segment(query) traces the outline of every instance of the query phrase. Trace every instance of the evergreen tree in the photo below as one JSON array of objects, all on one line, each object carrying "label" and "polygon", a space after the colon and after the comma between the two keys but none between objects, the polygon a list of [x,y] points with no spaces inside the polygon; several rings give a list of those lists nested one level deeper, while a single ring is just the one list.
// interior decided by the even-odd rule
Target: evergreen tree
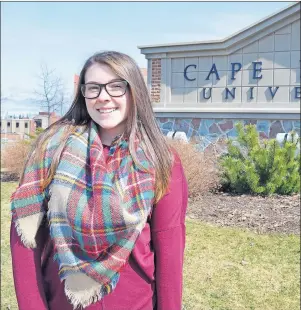
[{"label": "evergreen tree", "polygon": [[221,176],[221,181],[225,190],[233,191],[239,193],[250,193],[268,195],[275,193],[282,194],[291,194],[300,191],[300,154],[297,150],[297,145],[301,141],[293,142],[295,133],[292,131],[292,140],[284,143],[282,148],[275,139],[260,141],[259,135],[254,125],[248,125],[244,127],[240,122],[236,126],[238,134],[237,141],[227,140],[228,153],[220,158]]}]

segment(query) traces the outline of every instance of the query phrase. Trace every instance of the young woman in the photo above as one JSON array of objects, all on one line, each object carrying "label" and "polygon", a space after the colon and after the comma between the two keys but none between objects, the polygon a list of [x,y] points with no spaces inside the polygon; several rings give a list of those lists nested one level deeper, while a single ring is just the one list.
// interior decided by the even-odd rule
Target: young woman
[{"label": "young woman", "polygon": [[52,125],[40,136],[28,158],[18,187],[11,197],[12,222],[11,229],[11,248],[14,280],[19,310],[67,310],[71,309],[106,310],[180,310],[182,306],[182,276],[185,241],[185,217],[187,205],[187,184],[179,157],[168,145],[156,123],[147,89],[137,64],[127,55],[116,52],[102,52],[94,55],[87,60],[81,72],[76,96],[70,109],[62,119]]}]

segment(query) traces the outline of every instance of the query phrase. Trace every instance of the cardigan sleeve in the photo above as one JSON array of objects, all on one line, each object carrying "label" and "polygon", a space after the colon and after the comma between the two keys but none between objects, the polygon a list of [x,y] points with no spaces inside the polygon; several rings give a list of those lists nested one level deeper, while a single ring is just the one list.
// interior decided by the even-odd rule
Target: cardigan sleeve
[{"label": "cardigan sleeve", "polygon": [[14,223],[12,220],[10,234],[10,246],[11,250],[13,274],[15,289],[19,310],[46,310],[48,309],[45,292],[44,291],[42,274],[41,263],[41,257],[42,253],[40,241],[37,235],[37,247],[33,249],[24,246],[16,230]]},{"label": "cardigan sleeve", "polygon": [[152,239],[155,255],[155,267],[157,310],[182,310],[183,266],[185,244],[185,235],[186,231],[185,222],[185,217],[187,209],[188,199],[188,192],[187,183],[181,162],[178,156],[175,153],[175,160],[172,171],[171,179],[169,184],[169,188],[166,195],[161,199],[153,209],[152,220]]}]

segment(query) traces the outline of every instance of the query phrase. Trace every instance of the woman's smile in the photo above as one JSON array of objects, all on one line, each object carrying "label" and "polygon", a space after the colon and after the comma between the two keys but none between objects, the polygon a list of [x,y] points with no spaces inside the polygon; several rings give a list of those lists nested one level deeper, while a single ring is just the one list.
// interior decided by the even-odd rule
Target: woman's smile
[{"label": "woman's smile", "polygon": [[104,108],[106,109],[101,108],[99,109],[95,109],[101,114],[110,114],[118,109],[119,108]]}]

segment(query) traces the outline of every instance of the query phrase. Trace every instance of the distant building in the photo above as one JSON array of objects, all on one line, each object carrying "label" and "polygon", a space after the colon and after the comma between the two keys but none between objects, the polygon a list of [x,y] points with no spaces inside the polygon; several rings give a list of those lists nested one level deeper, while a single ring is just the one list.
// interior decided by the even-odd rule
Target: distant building
[{"label": "distant building", "polygon": [[32,119],[7,118],[8,119],[1,119],[1,133],[11,133],[30,134],[32,130],[36,129],[35,128],[35,125]]},{"label": "distant building", "polygon": [[5,116],[3,119],[2,117],[0,122],[1,130],[1,144],[18,141],[19,140],[28,139],[30,134],[31,135],[35,133],[36,128],[41,128],[46,129],[50,125],[57,121],[61,117],[53,113],[50,114],[50,118],[48,119],[48,112],[40,112],[37,116],[32,117],[28,117],[18,116],[20,117],[12,116]]},{"label": "distant building", "polygon": [[74,78],[74,95],[75,97],[76,93],[79,81],[79,75],[76,75],[75,73]]},{"label": "distant building", "polygon": [[41,128],[45,129],[55,122],[61,118],[61,117],[55,114],[54,112],[50,113],[50,118],[48,112],[39,112],[39,114],[38,115],[33,117],[34,122],[35,120],[36,128]]},{"label": "distant building", "polygon": [[35,132],[36,125],[33,119],[27,118],[18,118],[6,117],[6,118],[0,120],[1,130],[1,142],[7,142],[25,139],[31,134]]}]

